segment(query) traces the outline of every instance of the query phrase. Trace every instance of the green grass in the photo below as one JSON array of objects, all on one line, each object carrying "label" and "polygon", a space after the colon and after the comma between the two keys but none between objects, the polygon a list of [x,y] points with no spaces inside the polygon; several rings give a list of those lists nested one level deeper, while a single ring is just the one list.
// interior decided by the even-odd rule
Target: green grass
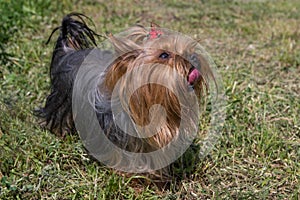
[{"label": "green grass", "polygon": [[[224,199],[300,199],[300,41],[300,4],[299,0],[277,1],[260,0],[254,1],[239,0],[225,1],[177,1],[173,0],[159,1],[128,2],[123,0],[101,3],[94,1],[40,1],[19,1],[5,0],[0,2],[1,21],[0,28],[0,154],[0,199]],[[221,138],[216,147],[197,167],[191,178],[171,185],[169,189],[163,189],[152,184],[141,183],[141,179],[136,176],[126,178],[103,166],[86,154],[78,136],[69,136],[63,140],[40,128],[36,118],[32,115],[32,111],[43,104],[45,96],[49,93],[49,64],[51,57],[52,45],[45,46],[45,42],[53,29],[58,26],[62,17],[71,11],[76,11],[84,13],[92,18],[99,33],[111,32],[116,33],[138,22],[147,26],[152,20],[163,27],[184,33],[197,39],[212,56],[222,77],[227,97],[227,115]]]}]

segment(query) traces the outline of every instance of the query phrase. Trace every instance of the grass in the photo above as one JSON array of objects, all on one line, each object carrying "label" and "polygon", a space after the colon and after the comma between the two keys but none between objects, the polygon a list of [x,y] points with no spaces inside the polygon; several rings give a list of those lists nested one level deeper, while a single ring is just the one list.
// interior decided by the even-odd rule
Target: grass
[{"label": "grass", "polygon": [[[300,54],[300,4],[299,0],[279,1],[258,0],[254,1],[240,0],[224,1],[177,1],[173,0],[132,2],[120,0],[106,3],[93,1],[63,1],[39,0],[19,1],[5,0],[0,2],[1,19],[0,58],[0,199],[300,199]],[[123,177],[92,159],[85,152],[78,136],[69,136],[63,140],[40,128],[31,111],[43,104],[44,98],[49,91],[49,68],[52,46],[44,44],[54,27],[58,26],[62,17],[71,11],[78,11],[86,14],[94,20],[99,33],[111,32],[116,33],[137,22],[147,25],[152,21],[166,28],[178,31],[199,39],[201,43],[212,56],[222,77],[227,97],[227,115],[221,138],[215,149],[200,163],[190,179],[183,180],[179,183],[174,183],[167,189],[162,189],[153,184],[141,183],[137,176]]]}]

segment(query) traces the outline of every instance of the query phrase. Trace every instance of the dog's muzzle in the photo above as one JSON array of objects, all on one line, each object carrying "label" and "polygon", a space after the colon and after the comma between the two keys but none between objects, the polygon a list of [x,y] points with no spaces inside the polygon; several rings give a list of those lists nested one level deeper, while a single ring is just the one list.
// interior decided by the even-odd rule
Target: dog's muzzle
[{"label": "dog's muzzle", "polygon": [[197,58],[197,54],[193,53],[192,55],[191,53],[189,60],[192,66],[189,71],[188,75],[187,80],[189,84],[189,87],[193,89],[194,87],[195,82],[199,79],[201,75],[198,69],[196,68],[200,67],[199,68],[201,67],[199,59]]},{"label": "dog's muzzle", "polygon": [[200,76],[200,72],[194,67],[193,67],[189,70],[188,77],[188,83],[192,86],[194,86],[194,83],[198,80]]}]

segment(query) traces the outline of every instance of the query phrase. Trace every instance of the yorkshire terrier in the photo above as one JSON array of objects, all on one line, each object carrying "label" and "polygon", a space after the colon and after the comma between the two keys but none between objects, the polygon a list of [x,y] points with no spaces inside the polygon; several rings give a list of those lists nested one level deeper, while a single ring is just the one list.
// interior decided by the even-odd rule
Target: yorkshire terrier
[{"label": "yorkshire terrier", "polygon": [[[185,132],[180,129],[180,125],[184,122],[190,127],[198,127],[199,117],[188,105],[182,105],[177,95],[191,93],[197,97],[195,102],[186,102],[193,105],[199,105],[203,111],[209,87],[209,82],[215,79],[208,62],[198,49],[196,42],[180,34],[176,34],[160,28],[153,23],[149,29],[139,25],[130,28],[121,36],[109,34],[105,36],[114,49],[109,51],[97,47],[97,39],[99,35],[89,28],[84,19],[87,16],[76,13],[71,13],[63,18],[61,26],[55,29],[50,36],[48,42],[55,31],[61,30],[54,49],[50,68],[51,92],[47,98],[45,106],[37,112],[42,121],[44,126],[57,135],[63,137],[67,134],[76,131],[74,118],[77,113],[72,112],[72,95],[75,79],[85,58],[95,49],[101,54],[107,54],[114,58],[100,77],[95,92],[95,100],[92,104],[97,114],[97,119],[107,138],[118,147],[134,153],[149,153],[165,147],[173,140],[180,140],[179,134],[190,134],[191,129]],[[143,137],[135,137],[120,128],[115,122],[115,118],[111,106],[113,93],[125,96],[133,90],[130,96],[126,101],[120,97],[121,109],[134,124],[144,128],[136,130],[138,135],[143,135]],[[175,92],[161,84],[147,83],[135,90],[134,86],[143,80],[151,78],[160,81],[164,81],[171,85]],[[162,126],[147,129],[147,125],[153,120],[159,122],[164,121]],[[147,73],[139,69],[134,75],[124,76],[142,65],[147,65]],[[154,105],[161,105],[164,109],[165,116],[160,114]],[[188,107],[187,111],[181,112],[184,106]],[[182,80],[173,74],[180,74]],[[125,106],[123,102],[129,102]]]}]

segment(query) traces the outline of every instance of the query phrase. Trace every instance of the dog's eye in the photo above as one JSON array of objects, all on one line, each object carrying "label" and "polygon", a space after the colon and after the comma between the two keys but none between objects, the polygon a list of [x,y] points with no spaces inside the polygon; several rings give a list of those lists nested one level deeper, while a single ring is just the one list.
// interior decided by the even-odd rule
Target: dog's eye
[{"label": "dog's eye", "polygon": [[168,59],[170,55],[168,53],[164,52],[160,54],[159,58],[164,59]]}]

